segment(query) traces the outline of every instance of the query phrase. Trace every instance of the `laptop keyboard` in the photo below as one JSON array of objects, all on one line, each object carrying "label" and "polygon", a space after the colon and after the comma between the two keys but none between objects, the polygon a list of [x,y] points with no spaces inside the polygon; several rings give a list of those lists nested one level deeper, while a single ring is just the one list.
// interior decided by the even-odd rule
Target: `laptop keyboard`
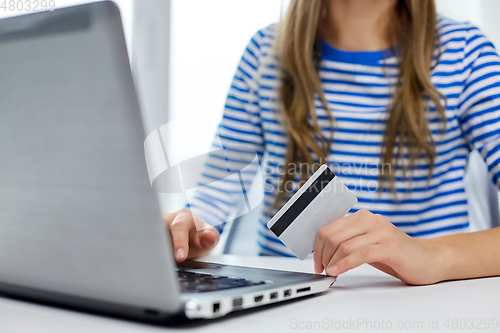
[{"label": "laptop keyboard", "polygon": [[206,292],[237,288],[265,284],[265,282],[263,281],[250,280],[242,278],[234,278],[226,276],[218,275],[206,274],[182,270],[177,270],[182,292],[189,292],[193,293],[200,292]]}]

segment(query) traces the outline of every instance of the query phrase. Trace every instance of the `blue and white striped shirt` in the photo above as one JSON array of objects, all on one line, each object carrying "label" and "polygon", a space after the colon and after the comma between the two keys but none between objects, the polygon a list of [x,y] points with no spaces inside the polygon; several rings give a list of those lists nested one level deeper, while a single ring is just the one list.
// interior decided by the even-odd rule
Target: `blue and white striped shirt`
[{"label": "blue and white striped shirt", "polygon": [[[491,179],[496,185],[500,183],[500,59],[491,42],[474,26],[439,17],[437,27],[440,43],[436,48],[431,71],[431,80],[440,93],[446,96],[446,126],[444,131],[436,107],[431,104],[427,119],[436,144],[435,166],[428,185],[428,159],[424,156],[414,162],[413,181],[403,180],[401,167],[396,170],[396,186],[398,198],[387,188],[377,192],[382,137],[391,106],[393,89],[396,83],[399,68],[396,56],[389,51],[369,52],[347,52],[336,49],[322,41],[322,59],[319,73],[323,89],[334,119],[334,132],[329,161],[334,171],[359,200],[350,213],[363,208],[382,215],[407,234],[418,237],[430,237],[468,231],[469,221],[463,179],[468,153],[476,148],[487,163]],[[266,210],[274,201],[285,159],[287,139],[277,104],[278,62],[272,52],[276,26],[272,25],[254,35],[244,53],[231,86],[214,148],[225,148],[211,153],[194,198],[189,200],[189,207],[210,224],[221,225],[238,203],[242,184],[247,190],[258,168],[256,163],[246,166],[258,154],[264,178],[264,199]],[[263,255],[293,255],[265,226],[269,218],[262,214],[258,228],[260,251]],[[317,97],[316,104],[319,125],[327,139],[331,131],[329,118]],[[228,176],[231,172],[247,166],[238,178]],[[299,180],[298,175],[295,179],[295,190]]]}]

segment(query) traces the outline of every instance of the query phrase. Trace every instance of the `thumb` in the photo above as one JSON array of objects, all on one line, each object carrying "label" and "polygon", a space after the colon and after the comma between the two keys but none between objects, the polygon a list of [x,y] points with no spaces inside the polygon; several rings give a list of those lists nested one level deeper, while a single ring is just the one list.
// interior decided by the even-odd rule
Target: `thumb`
[{"label": "thumb", "polygon": [[217,232],[217,234],[211,230],[207,229],[205,229],[200,235],[200,243],[202,247],[206,249],[215,247],[217,243],[219,236]]}]

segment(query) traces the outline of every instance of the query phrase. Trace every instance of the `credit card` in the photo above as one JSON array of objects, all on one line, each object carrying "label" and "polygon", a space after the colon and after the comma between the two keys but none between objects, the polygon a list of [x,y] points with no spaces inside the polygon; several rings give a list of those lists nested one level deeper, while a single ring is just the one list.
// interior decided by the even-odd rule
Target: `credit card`
[{"label": "credit card", "polygon": [[286,203],[267,224],[268,228],[301,260],[305,259],[312,251],[318,234],[320,229],[337,220],[345,216],[349,211],[357,202],[357,198],[343,183],[325,163],[318,169],[296,193]]}]

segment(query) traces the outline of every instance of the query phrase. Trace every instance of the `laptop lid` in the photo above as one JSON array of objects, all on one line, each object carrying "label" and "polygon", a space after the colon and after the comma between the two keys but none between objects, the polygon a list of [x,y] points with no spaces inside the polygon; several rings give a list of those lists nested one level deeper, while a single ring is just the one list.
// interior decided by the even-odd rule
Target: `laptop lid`
[{"label": "laptop lid", "polygon": [[96,3],[0,20],[0,291],[14,293],[31,290],[31,295],[59,294],[108,304],[172,313],[180,308],[177,276],[175,272],[171,247],[160,213],[156,196],[149,183],[144,156],[144,136],[118,8],[111,1]]}]

